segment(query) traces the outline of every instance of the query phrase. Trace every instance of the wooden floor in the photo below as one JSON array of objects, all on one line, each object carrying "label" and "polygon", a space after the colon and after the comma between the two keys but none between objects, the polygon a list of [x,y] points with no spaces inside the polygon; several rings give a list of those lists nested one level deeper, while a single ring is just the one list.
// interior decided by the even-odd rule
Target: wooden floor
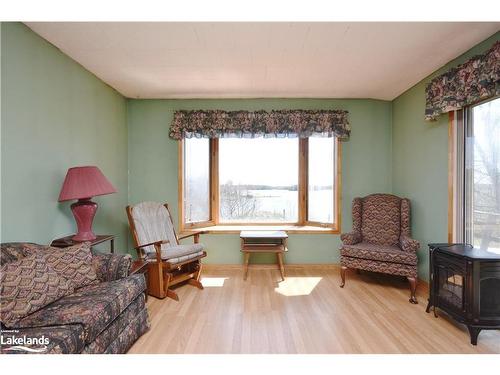
[{"label": "wooden floor", "polygon": [[348,271],[345,289],[339,287],[339,270],[335,267],[305,267],[287,266],[287,279],[280,283],[279,270],[268,268],[250,268],[247,282],[242,280],[243,272],[241,268],[232,266],[206,266],[203,273],[204,291],[187,285],[176,288],[181,302],[149,298],[148,305],[151,321],[151,329],[135,343],[128,353],[376,353],[500,353],[500,331],[481,331],[477,347],[470,345],[467,330],[440,313],[438,318],[425,312],[427,297],[425,287],[419,288],[418,295],[419,305],[413,305],[408,302],[409,293],[406,281],[398,278],[365,272],[359,275]]}]

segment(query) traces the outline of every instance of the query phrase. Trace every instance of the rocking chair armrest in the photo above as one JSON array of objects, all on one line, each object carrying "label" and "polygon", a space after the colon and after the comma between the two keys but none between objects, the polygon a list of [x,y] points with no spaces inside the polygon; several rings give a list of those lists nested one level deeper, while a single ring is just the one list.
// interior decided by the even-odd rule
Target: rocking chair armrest
[{"label": "rocking chair armrest", "polygon": [[196,231],[198,232],[194,232],[179,236],[178,235],[178,240],[180,240],[185,239],[190,237],[194,237],[194,242],[197,243],[198,243],[199,239],[199,235],[208,233],[206,232],[208,231]]},{"label": "rocking chair armrest", "polygon": [[167,240],[159,240],[161,241],[157,241],[145,244],[140,245],[135,247],[136,250],[150,246],[160,246],[163,244],[167,244],[171,242]]}]

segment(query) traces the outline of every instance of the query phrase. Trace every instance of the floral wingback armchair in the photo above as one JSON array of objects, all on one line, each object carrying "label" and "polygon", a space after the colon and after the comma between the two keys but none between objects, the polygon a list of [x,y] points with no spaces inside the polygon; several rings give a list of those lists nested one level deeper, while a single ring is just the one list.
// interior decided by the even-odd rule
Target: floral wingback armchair
[{"label": "floral wingback armchair", "polygon": [[353,231],[340,235],[343,244],[340,250],[341,258],[341,274],[342,282],[341,287],[345,286],[345,275],[348,268],[405,276],[409,280],[411,294],[410,303],[418,303],[415,295],[417,272],[417,251],[420,246],[419,242],[410,237],[410,200],[389,194],[373,194],[363,198],[355,198],[352,205]]}]

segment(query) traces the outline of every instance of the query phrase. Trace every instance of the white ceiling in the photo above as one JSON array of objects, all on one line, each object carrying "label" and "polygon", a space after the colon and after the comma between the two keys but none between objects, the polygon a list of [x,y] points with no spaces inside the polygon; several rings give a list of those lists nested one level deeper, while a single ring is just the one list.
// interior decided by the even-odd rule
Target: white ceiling
[{"label": "white ceiling", "polygon": [[112,23],[83,22],[78,23],[28,22],[29,27],[125,96],[132,98],[238,98],[263,97],[371,98],[391,100],[443,65],[500,29],[500,23],[381,23],[168,23]]}]

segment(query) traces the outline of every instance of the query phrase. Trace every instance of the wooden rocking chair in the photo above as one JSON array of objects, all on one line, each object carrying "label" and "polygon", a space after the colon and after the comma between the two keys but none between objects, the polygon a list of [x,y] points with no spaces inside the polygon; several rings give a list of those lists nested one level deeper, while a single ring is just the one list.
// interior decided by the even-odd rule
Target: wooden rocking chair
[{"label": "wooden rocking chair", "polygon": [[[200,278],[202,268],[201,259],[206,256],[203,245],[199,243],[199,235],[204,232],[198,232],[178,237],[174,229],[168,205],[154,202],[143,202],[136,205],[131,205],[126,207],[129,223],[137,252],[140,259],[148,262],[148,294],[161,299],[167,297],[179,301],[178,295],[170,287],[185,281],[189,284],[203,290]],[[193,236],[194,244],[188,245],[179,245],[179,240]]]}]

